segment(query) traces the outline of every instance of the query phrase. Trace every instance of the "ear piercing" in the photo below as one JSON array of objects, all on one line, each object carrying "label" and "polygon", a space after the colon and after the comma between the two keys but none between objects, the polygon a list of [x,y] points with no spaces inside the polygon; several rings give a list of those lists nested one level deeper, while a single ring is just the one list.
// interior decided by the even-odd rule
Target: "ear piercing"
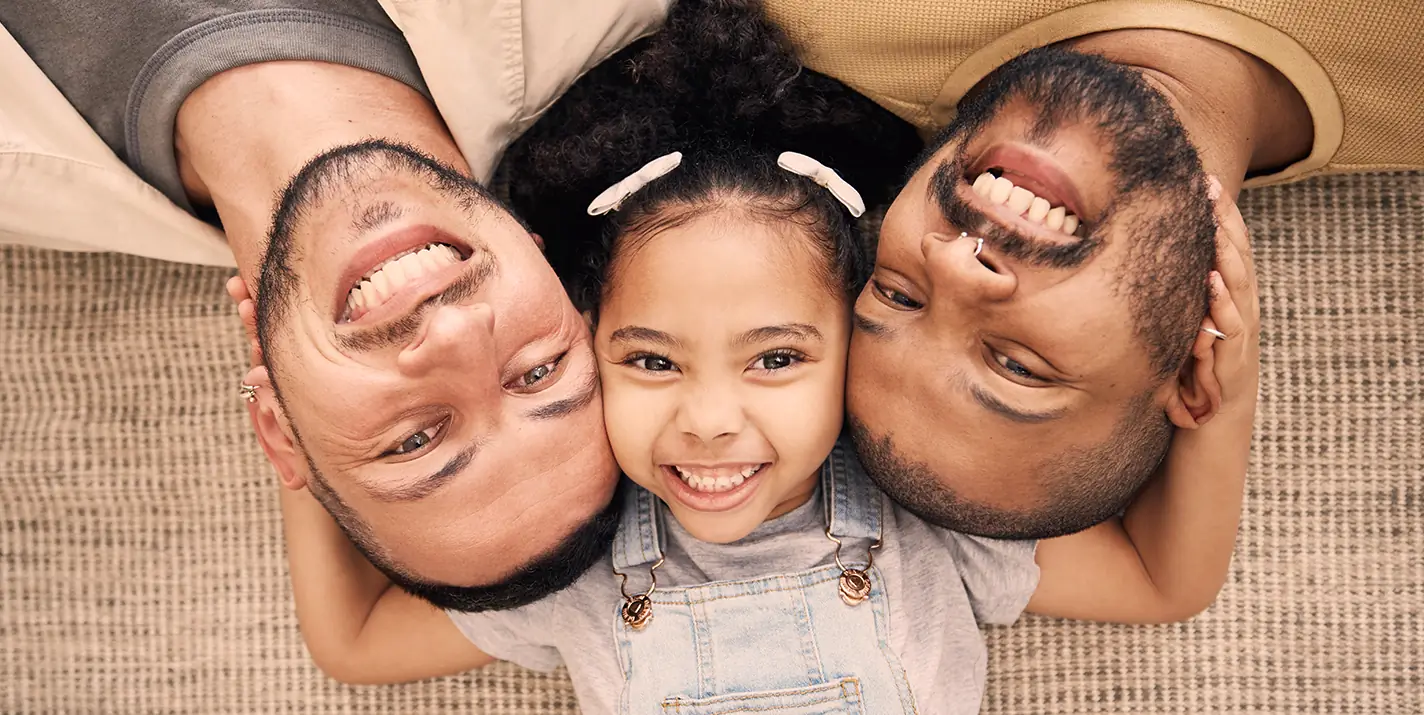
[{"label": "ear piercing", "polygon": [[[975,239],[976,241],[976,247],[973,256],[977,258],[982,252],[984,244],[984,239],[981,237]],[[969,238],[967,232],[961,232],[960,237],[963,238]]]},{"label": "ear piercing", "polygon": [[239,396],[250,404],[257,402],[257,392],[259,386],[240,383],[239,390]]}]

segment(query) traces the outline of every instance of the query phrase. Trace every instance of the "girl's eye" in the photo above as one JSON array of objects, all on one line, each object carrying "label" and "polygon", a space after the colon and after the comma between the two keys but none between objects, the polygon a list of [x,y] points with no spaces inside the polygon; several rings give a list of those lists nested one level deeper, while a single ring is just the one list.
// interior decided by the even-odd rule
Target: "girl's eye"
[{"label": "girl's eye", "polygon": [[443,426],[443,423],[412,434],[408,437],[396,448],[387,452],[384,456],[402,456],[412,454],[421,450],[430,444]]},{"label": "girl's eye", "polygon": [[785,350],[780,350],[766,353],[758,357],[753,364],[757,369],[772,371],[783,370],[803,361],[802,357],[794,352]]},{"label": "girl's eye", "polygon": [[1043,381],[1040,377],[1035,374],[1021,363],[1007,356],[1000,353],[995,353],[994,357],[998,364],[1011,374],[1022,379],[1033,381]]},{"label": "girl's eye", "polygon": [[873,289],[884,298],[895,305],[908,310],[916,310],[923,307],[923,304],[911,298],[900,292],[886,286],[878,281],[872,281]]},{"label": "girl's eye", "polygon": [[662,356],[650,354],[633,355],[626,359],[623,364],[631,365],[640,369],[651,372],[667,372],[674,371],[678,368],[670,360]]}]

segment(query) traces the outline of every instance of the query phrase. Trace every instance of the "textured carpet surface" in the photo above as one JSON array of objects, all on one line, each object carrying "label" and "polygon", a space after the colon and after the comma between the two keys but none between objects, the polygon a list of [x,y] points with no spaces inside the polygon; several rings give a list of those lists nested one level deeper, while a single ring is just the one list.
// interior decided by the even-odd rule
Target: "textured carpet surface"
[{"label": "textured carpet surface", "polygon": [[[308,662],[295,626],[280,534],[275,479],[259,453],[234,390],[244,367],[239,325],[221,290],[227,272],[109,255],[82,255],[4,247],[0,256],[0,713],[388,713],[392,712],[575,713],[567,678],[541,675],[504,665],[466,676],[397,687],[345,687],[327,680]],[[1116,627],[1028,618],[1012,628],[992,629],[988,713],[1424,712],[1424,369],[1424,174],[1331,178],[1245,194],[1241,206],[1253,233],[1263,291],[1263,389],[1242,530],[1229,583],[1214,608],[1187,624],[1165,627]]]}]

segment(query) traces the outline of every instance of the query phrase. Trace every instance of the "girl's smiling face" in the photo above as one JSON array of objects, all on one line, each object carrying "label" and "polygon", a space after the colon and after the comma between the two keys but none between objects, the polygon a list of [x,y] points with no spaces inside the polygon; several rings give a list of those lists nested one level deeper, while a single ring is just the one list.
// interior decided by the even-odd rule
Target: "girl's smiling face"
[{"label": "girl's smiling face", "polygon": [[810,235],[793,223],[771,228],[735,206],[713,210],[642,240],[627,241],[610,266],[595,337],[608,435],[618,462],[628,476],[666,502],[680,523],[698,540],[721,543],[739,540],[765,521],[803,504],[815,488],[820,466],[834,445],[842,424],[845,368],[849,337],[849,302],[843,291],[829,284],[826,261]]}]

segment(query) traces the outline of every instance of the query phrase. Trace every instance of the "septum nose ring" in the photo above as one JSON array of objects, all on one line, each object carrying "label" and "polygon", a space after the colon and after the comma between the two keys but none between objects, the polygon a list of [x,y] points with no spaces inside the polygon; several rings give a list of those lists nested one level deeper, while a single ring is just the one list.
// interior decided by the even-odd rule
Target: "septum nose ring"
[{"label": "septum nose ring", "polygon": [[[973,256],[977,258],[982,252],[984,244],[984,239],[981,237],[976,237],[976,247]],[[967,232],[961,232],[960,237],[963,238],[969,238]]]}]

